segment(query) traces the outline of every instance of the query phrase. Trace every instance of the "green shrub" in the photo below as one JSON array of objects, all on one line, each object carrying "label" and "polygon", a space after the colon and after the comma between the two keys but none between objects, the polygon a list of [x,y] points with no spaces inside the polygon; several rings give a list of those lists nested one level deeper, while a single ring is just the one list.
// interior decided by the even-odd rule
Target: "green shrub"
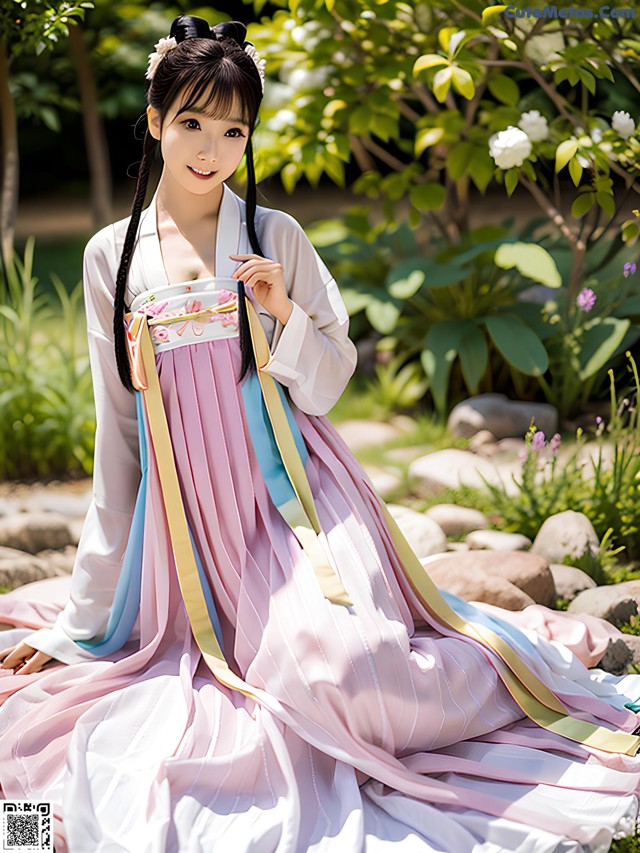
[{"label": "green shrub", "polygon": [[32,273],[35,240],[31,237],[27,240],[23,262],[15,255],[0,280],[0,478],[5,479],[75,475],[92,470],[95,423],[90,368],[85,346],[78,346],[79,334],[77,324],[82,293],[81,282],[69,294],[58,277],[52,274],[56,297],[45,296]]},{"label": "green shrub", "polygon": [[[611,413],[608,426],[598,417],[595,451],[591,457],[586,457],[584,432],[578,429],[576,450],[560,465],[558,461],[559,435],[549,441],[533,425],[529,432],[520,477],[512,477],[518,488],[515,494],[508,493],[503,486],[486,483],[496,509],[504,521],[503,529],[519,531],[533,539],[547,516],[567,510],[581,511],[590,519],[601,539],[617,548],[624,548],[626,559],[633,560],[640,558],[640,443],[637,402],[640,385],[636,363],[631,354],[627,353],[637,401],[631,405],[629,397],[617,399],[611,371]],[[605,435],[611,449],[610,458],[606,457]]]}]

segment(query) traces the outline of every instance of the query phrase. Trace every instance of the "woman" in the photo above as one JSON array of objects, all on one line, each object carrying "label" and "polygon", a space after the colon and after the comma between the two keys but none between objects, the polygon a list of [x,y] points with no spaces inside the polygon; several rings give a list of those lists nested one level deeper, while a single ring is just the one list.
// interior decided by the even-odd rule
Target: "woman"
[{"label": "woman", "polygon": [[[38,605],[4,596],[0,619],[18,627],[6,632],[0,712],[0,781],[5,799],[52,799],[57,821],[57,846],[74,851],[379,851],[401,843],[403,851],[606,851],[613,835],[633,830],[640,777],[638,718],[629,706],[640,694],[640,679],[589,672],[615,631],[596,620],[577,620],[536,607],[521,615],[475,607],[436,591],[355,459],[324,416],[338,398],[355,368],[355,350],[347,335],[348,317],[335,283],[298,223],[284,212],[257,206],[251,140],[262,95],[263,68],[240,23],[209,26],[201,19],[182,15],[150,58],[147,133],[131,216],[95,234],[84,252],[84,284],[97,415],[94,492],[73,572],[70,597],[51,626]],[[151,204],[143,210],[151,157],[160,142],[163,172]],[[246,203],[225,185],[245,154],[249,177]]]}]

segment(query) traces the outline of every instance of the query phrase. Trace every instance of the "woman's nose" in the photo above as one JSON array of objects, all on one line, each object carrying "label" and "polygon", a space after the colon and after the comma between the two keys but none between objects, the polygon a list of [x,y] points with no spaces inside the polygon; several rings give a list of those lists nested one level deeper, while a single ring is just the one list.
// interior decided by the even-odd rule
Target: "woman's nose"
[{"label": "woman's nose", "polygon": [[205,144],[197,155],[199,159],[208,161],[217,162],[217,151],[216,144],[212,141],[211,143]]}]

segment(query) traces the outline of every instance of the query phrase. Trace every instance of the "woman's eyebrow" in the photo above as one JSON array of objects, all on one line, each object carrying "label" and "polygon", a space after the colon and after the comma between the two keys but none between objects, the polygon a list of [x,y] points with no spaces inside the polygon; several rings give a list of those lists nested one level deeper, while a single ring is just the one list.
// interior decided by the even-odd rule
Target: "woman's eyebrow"
[{"label": "woman's eyebrow", "polygon": [[[206,117],[211,117],[201,108],[197,107],[185,108],[184,107],[179,111],[178,115],[183,112],[191,112],[196,114],[203,115]],[[246,124],[246,123],[242,118],[234,117],[232,118],[221,119],[221,120],[233,123]]]}]

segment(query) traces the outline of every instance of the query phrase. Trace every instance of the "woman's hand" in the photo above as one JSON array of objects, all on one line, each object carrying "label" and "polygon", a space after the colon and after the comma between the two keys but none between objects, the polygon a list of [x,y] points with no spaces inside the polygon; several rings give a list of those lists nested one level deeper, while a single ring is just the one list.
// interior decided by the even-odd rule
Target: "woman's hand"
[{"label": "woman's hand", "polygon": [[16,646],[6,648],[0,652],[0,659],[3,659],[0,668],[8,669],[12,668],[15,674],[29,674],[37,672],[50,660],[54,659],[43,652],[37,650],[23,642],[19,642]]},{"label": "woman's hand", "polygon": [[287,294],[283,271],[281,264],[255,254],[240,254],[228,256],[233,260],[242,261],[231,276],[243,281],[246,287],[252,288],[257,302],[284,325],[288,320],[293,309],[293,304]]}]

